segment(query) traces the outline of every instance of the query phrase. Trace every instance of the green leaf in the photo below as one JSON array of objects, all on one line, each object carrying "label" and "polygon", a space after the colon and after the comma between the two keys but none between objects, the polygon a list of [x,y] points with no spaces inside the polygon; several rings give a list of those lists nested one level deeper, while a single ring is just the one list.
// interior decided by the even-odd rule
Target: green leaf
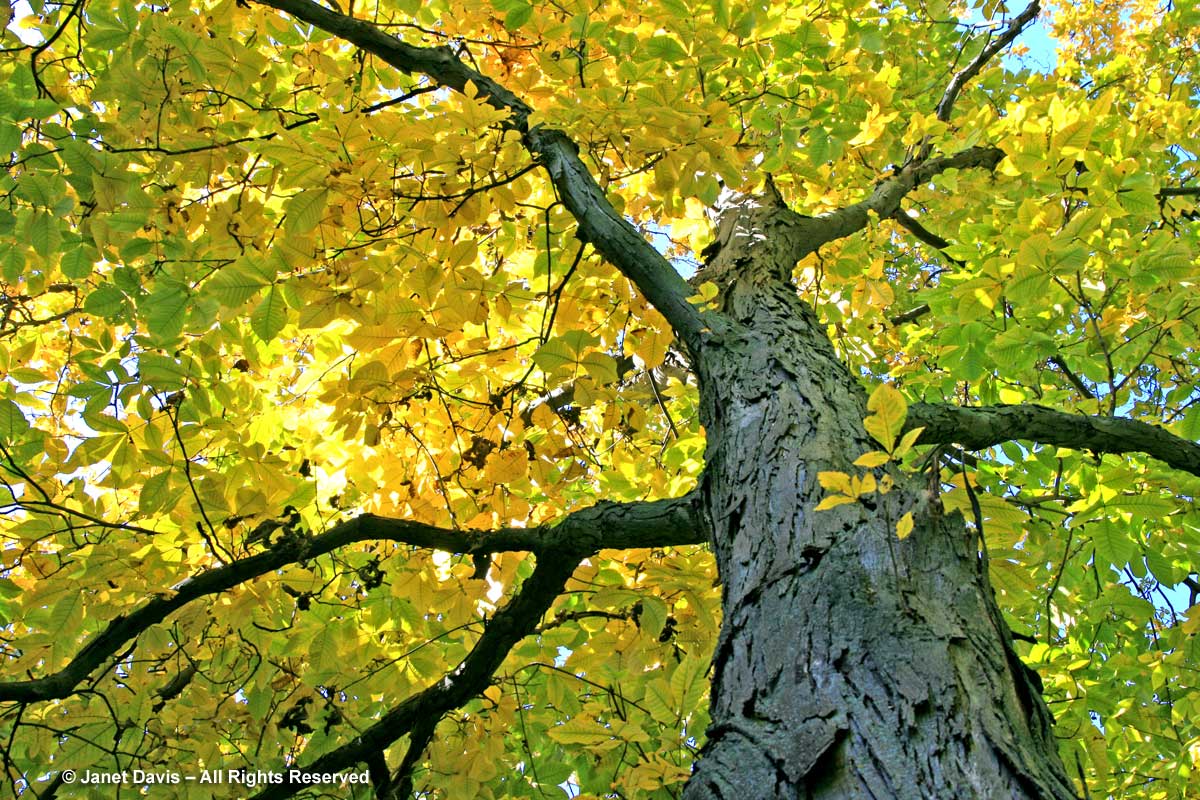
[{"label": "green leaf", "polygon": [[172,470],[166,470],[148,478],[142,485],[138,501],[139,515],[144,516],[150,516],[164,509],[171,498],[170,481]]},{"label": "green leaf", "polygon": [[1110,519],[1100,519],[1091,523],[1092,533],[1092,540],[1098,555],[1115,567],[1122,568],[1132,559],[1137,548],[1137,544],[1123,527],[1115,524]]},{"label": "green leaf", "polygon": [[1200,403],[1196,403],[1191,406],[1179,423],[1179,433],[1185,438],[1194,441],[1200,441]]},{"label": "green leaf", "polygon": [[505,28],[511,31],[515,31],[526,25],[532,17],[533,12],[533,8],[530,4],[522,2],[517,4],[508,11],[505,16],[504,23]]},{"label": "green leaf", "polygon": [[66,592],[54,605],[47,619],[47,625],[55,637],[73,638],[77,633],[84,614],[84,595],[79,592]]},{"label": "green leaf", "polygon": [[707,660],[694,656],[687,656],[679,663],[671,677],[670,684],[674,696],[679,703],[679,707],[683,713],[689,713],[697,707],[707,685],[704,676],[707,666]]},{"label": "green leaf", "polygon": [[189,377],[189,368],[178,360],[158,353],[146,353],[138,356],[138,369],[141,381],[145,385],[149,386],[159,392],[172,392],[183,388]]},{"label": "green leaf", "polygon": [[84,303],[84,311],[95,316],[107,318],[113,318],[124,311],[126,299],[126,294],[112,284],[102,284],[88,295]]},{"label": "green leaf", "polygon": [[581,367],[581,355],[584,350],[597,342],[597,338],[582,331],[574,330],[548,340],[533,354],[533,361],[549,375],[558,375],[573,376]]},{"label": "green leaf", "polygon": [[645,45],[645,50],[650,57],[673,63],[683,60],[687,57],[687,52],[677,40],[671,36],[659,35],[651,38]]},{"label": "green leaf", "polygon": [[289,234],[297,234],[306,232],[316,227],[320,222],[324,214],[328,198],[328,189],[323,188],[306,190],[290,199],[286,205],[286,216],[283,229]]},{"label": "green leaf", "polygon": [[218,299],[223,306],[236,307],[243,304],[271,283],[272,278],[262,266],[247,259],[222,268],[204,286],[204,290]]},{"label": "green leaf", "polygon": [[614,736],[614,732],[593,719],[585,717],[576,717],[560,725],[551,728],[546,732],[549,737],[562,744],[594,748],[606,749],[619,745]]},{"label": "green leaf", "polygon": [[175,341],[182,331],[191,294],[186,284],[170,279],[159,279],[153,292],[143,301],[147,308],[145,318],[151,334],[157,343]]},{"label": "green leaf", "polygon": [[642,702],[655,720],[666,725],[674,725],[678,723],[679,717],[675,707],[676,702],[668,682],[663,678],[659,677],[652,680],[647,684],[645,693]]},{"label": "green leaf", "polygon": [[10,442],[14,441],[24,434],[30,427],[29,423],[20,409],[15,403],[7,399],[0,399],[0,439]]},{"label": "green leaf", "polygon": [[84,278],[91,274],[97,255],[91,248],[84,246],[78,246],[64,253],[60,261],[60,269],[65,277],[72,279],[79,279]]},{"label": "green leaf", "polygon": [[33,216],[30,222],[28,233],[30,242],[37,253],[44,258],[47,258],[56,251],[61,241],[61,233],[57,223],[50,214],[39,210]]},{"label": "green leaf", "polygon": [[251,314],[250,321],[252,330],[265,342],[273,341],[287,324],[287,306],[282,294],[274,285]]}]

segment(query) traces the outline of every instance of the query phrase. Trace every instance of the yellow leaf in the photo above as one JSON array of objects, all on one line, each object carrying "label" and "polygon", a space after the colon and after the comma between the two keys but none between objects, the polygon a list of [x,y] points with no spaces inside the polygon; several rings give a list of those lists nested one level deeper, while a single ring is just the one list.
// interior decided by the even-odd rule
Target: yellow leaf
[{"label": "yellow leaf", "polygon": [[917,427],[905,433],[896,447],[893,453],[894,457],[898,459],[902,458],[909,452],[925,427]]},{"label": "yellow leaf", "polygon": [[525,450],[517,447],[510,447],[505,450],[491,453],[487,457],[484,472],[486,478],[490,481],[497,483],[510,483],[524,478],[528,470],[528,457]]},{"label": "yellow leaf", "polygon": [[861,456],[853,462],[855,466],[867,468],[874,468],[890,462],[891,458],[887,453],[880,451],[869,451]]},{"label": "yellow leaf", "polygon": [[699,286],[697,294],[689,298],[689,302],[698,307],[703,308],[714,302],[718,294],[719,290],[716,284],[710,281],[706,281]]},{"label": "yellow leaf", "polygon": [[896,438],[902,428],[907,412],[907,402],[899,391],[887,384],[881,384],[872,393],[868,401],[868,410],[874,413],[863,421],[865,429],[891,453],[894,448]]},{"label": "yellow leaf", "polygon": [[856,498],[843,494],[838,495],[832,495],[821,500],[815,508],[816,511],[827,510],[841,505],[855,502]]},{"label": "yellow leaf", "polygon": [[896,524],[896,528],[897,538],[902,541],[910,535],[914,527],[913,515],[911,511],[905,513]]},{"label": "yellow leaf", "polygon": [[845,473],[836,471],[820,471],[817,476],[820,484],[824,489],[838,492],[844,494],[853,494],[851,486],[851,481],[850,476]]}]

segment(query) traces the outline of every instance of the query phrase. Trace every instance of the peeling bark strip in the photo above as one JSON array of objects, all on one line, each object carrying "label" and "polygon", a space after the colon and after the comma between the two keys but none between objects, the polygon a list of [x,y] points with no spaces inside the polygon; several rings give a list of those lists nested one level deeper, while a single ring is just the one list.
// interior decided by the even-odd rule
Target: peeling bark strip
[{"label": "peeling bark strip", "polygon": [[[921,489],[899,474],[896,489],[882,497],[821,512],[813,510],[824,494],[816,475],[823,470],[852,471],[851,460],[874,446],[863,428],[866,395],[835,353],[816,317],[787,281],[796,253],[809,247],[804,227],[817,225],[775,205],[746,202],[725,212],[722,247],[704,277],[721,279],[729,330],[708,340],[696,359],[708,445],[703,497],[713,526],[715,550],[724,585],[725,620],[713,661],[712,720],[708,742],[684,796],[689,800],[765,798],[1071,798],[1075,795],[1056,753],[1050,718],[1035,681],[1009,647],[1009,635],[961,518],[920,503]],[[910,509],[916,511],[917,529],[905,542],[895,541],[894,522]]]}]

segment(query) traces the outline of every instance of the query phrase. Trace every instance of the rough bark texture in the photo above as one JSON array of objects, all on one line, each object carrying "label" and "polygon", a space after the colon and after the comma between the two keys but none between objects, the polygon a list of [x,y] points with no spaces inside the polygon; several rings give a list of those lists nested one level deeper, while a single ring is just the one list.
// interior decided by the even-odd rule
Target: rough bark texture
[{"label": "rough bark texture", "polygon": [[[976,540],[958,516],[943,516],[938,505],[900,476],[893,492],[817,513],[814,508],[824,495],[816,475],[824,470],[860,473],[850,462],[874,446],[862,427],[866,395],[836,354],[811,309],[799,299],[788,278],[814,222],[774,204],[745,202],[727,212],[719,230],[719,252],[699,277],[721,284],[727,327],[713,332],[693,359],[701,381],[703,422],[709,442],[703,493],[724,588],[725,621],[713,661],[712,718],[708,742],[685,794],[687,800],[785,798],[1075,798],[1063,771],[1037,681],[1015,656],[981,564]],[[917,530],[902,543],[895,538],[894,522],[907,511],[915,511]]]}]

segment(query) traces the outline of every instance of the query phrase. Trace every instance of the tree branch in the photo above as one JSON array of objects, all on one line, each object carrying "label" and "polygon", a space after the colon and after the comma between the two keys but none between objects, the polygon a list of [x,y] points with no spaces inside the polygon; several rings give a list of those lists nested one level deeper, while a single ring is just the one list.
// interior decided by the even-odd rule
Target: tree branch
[{"label": "tree branch", "polygon": [[927,304],[922,304],[907,311],[889,318],[889,322],[895,327],[914,321],[931,312],[931,307]]},{"label": "tree branch", "polygon": [[1095,395],[1083,382],[1080,377],[1073,372],[1062,357],[1056,354],[1048,359],[1048,363],[1052,364],[1057,367],[1082,396],[1088,399],[1095,399]]},{"label": "tree branch", "polygon": [[1153,457],[1176,469],[1200,476],[1200,445],[1182,438],[1154,425],[1125,418],[1089,416],[1069,413],[1031,404],[972,408],[947,405],[918,403],[909,407],[905,429],[924,428],[918,440],[919,444],[957,443],[968,449],[981,449],[1012,440],[1022,439],[1045,444],[1112,454],[1139,452]]},{"label": "tree branch", "polygon": [[[916,218],[911,216],[902,209],[897,209],[891,218],[920,241],[942,251],[951,246],[949,241],[925,228]],[[963,266],[964,262],[947,254],[942,253],[946,259],[958,266]]]},{"label": "tree branch", "polygon": [[439,85],[466,94],[468,84],[472,85],[475,98],[510,115],[504,126],[521,134],[523,143],[531,156],[545,167],[563,203],[577,220],[579,238],[591,243],[613,266],[630,279],[671,325],[677,336],[693,350],[698,347],[705,325],[698,310],[686,300],[694,292],[659,252],[613,207],[580,158],[578,148],[564,133],[527,124],[532,108],[503,86],[465,64],[449,46],[419,47],[405,43],[372,24],[325,8],[311,0],[254,0],[277,9],[351,43],[407,74],[422,73]]},{"label": "tree branch", "polygon": [[1028,24],[1034,20],[1040,11],[1039,0],[1032,0],[1026,8],[1011,20],[1000,36],[983,48],[969,64],[953,76],[936,108],[937,119],[945,122],[949,121],[955,101],[966,84],[981,71],[992,58],[1016,39]]},{"label": "tree branch", "polygon": [[[327,753],[299,770],[304,773],[330,773],[344,771],[370,758],[426,721],[435,720],[482,692],[513,646],[530,633],[565,587],[566,582],[587,552],[567,546],[562,550],[539,554],[534,571],[511,601],[496,613],[488,622],[484,632],[461,664],[442,680],[396,705],[352,741]],[[304,783],[270,785],[251,800],[282,800],[305,788]]]},{"label": "tree branch", "polygon": [[409,733],[410,740],[402,762],[389,782],[390,789],[385,792],[375,792],[379,800],[408,800],[413,797],[413,771],[435,735],[438,717],[416,720]]},{"label": "tree branch", "polygon": [[634,503],[603,502],[570,514],[556,525],[531,528],[506,528],[490,532],[449,530],[425,524],[367,514],[354,518],[312,538],[286,537],[268,550],[201,573],[178,584],[173,591],[150,599],[128,614],[117,617],[90,639],[65,668],[40,678],[0,683],[0,702],[35,702],[66,698],[90,674],[141,633],[193,601],[226,591],[237,585],[293,563],[323,555],[352,543],[371,540],[397,542],[418,547],[473,554],[519,551],[531,551],[538,554],[566,551],[582,553],[581,558],[605,548],[661,547],[706,542],[694,492],[682,498]]},{"label": "tree branch", "polygon": [[950,169],[983,168],[993,170],[1006,155],[996,147],[971,147],[955,154],[920,162],[915,161],[897,171],[894,175],[879,182],[867,198],[857,203],[816,218],[802,218],[795,223],[801,231],[802,250],[797,256],[797,260],[827,243],[843,238],[864,228],[869,224],[872,212],[882,220],[896,216],[903,198],[916,187]]}]

